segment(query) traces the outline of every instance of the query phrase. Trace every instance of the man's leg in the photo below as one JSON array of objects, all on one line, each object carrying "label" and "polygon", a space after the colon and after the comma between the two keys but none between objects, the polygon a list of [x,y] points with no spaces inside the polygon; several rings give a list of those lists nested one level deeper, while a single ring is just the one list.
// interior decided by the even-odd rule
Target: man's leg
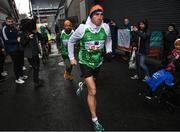
[{"label": "man's leg", "polygon": [[33,69],[34,69],[33,73],[33,77],[34,81],[39,83],[39,73],[40,61],[38,56],[34,56],[36,57],[33,57],[33,67],[34,65]]},{"label": "man's leg", "polygon": [[15,76],[16,78],[15,82],[21,84],[25,83],[24,82],[21,78],[20,80],[20,72],[19,74],[20,70],[19,71],[20,67],[19,60],[19,55],[18,51],[15,52],[10,54],[11,58],[13,62]]},{"label": "man's leg", "polygon": [[18,62],[18,55],[17,51],[15,52],[14,52],[10,54],[13,64],[14,72],[16,79],[17,81],[19,79],[18,66],[19,65]]},{"label": "man's leg", "polygon": [[3,72],[3,56],[0,51],[0,75],[1,77],[1,73]]},{"label": "man's leg", "polygon": [[39,73],[40,61],[38,56],[36,56],[32,58],[28,58],[29,63],[32,65],[33,71],[33,80],[36,88],[37,87],[39,86]]},{"label": "man's leg", "polygon": [[19,64],[19,74],[22,78],[23,76],[23,71],[24,59],[24,55],[22,51],[20,51],[18,52],[18,56],[19,60],[18,58],[19,62],[18,61]]},{"label": "man's leg", "polygon": [[64,59],[63,57],[66,68],[66,70],[64,74],[64,78],[68,80],[73,80],[73,77],[71,73],[72,69],[72,65],[70,64],[70,60],[68,58]]},{"label": "man's leg", "polygon": [[93,76],[91,76],[86,78],[85,77],[85,81],[88,91],[87,100],[90,112],[91,112],[92,121],[94,126],[95,131],[104,131],[104,129],[100,123],[99,124],[98,119],[96,113],[96,86],[95,81]]},{"label": "man's leg", "polygon": [[88,93],[87,98],[88,105],[91,113],[92,119],[97,117],[96,112],[96,86],[93,76],[85,78],[85,82],[88,89]]},{"label": "man's leg", "polygon": [[145,73],[145,78],[143,79],[144,81],[150,76],[148,68],[145,63],[145,55],[141,55],[140,58],[140,66],[143,70]]}]

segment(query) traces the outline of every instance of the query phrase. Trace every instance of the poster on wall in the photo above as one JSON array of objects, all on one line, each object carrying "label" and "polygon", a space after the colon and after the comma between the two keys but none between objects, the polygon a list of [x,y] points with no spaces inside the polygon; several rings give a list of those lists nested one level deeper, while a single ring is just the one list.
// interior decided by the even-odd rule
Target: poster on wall
[{"label": "poster on wall", "polygon": [[126,29],[118,29],[118,46],[126,48],[129,48],[130,46],[130,31]]}]

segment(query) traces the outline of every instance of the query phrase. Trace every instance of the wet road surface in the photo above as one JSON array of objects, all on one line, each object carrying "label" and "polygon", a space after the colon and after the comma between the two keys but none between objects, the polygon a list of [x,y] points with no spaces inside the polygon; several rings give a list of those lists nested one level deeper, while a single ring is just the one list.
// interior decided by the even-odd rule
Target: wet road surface
[{"label": "wet road surface", "polygon": [[[12,63],[5,64],[8,71],[8,80],[0,83],[0,130],[66,130],[93,130],[87,105],[85,96],[87,92],[84,90],[84,96],[78,97],[76,96],[75,92],[77,88],[77,83],[81,80],[80,75],[79,67],[77,66],[73,68],[74,82],[67,81],[63,79],[64,66],[58,66],[58,61],[62,60],[60,56],[52,55],[49,59],[48,64],[44,65],[41,64],[40,73],[40,78],[44,80],[43,88],[34,89],[32,79],[32,69],[28,68],[25,72],[29,77],[25,84],[21,85],[14,84],[14,76],[12,70]],[[173,113],[168,112],[165,108],[158,105],[145,102],[143,97],[138,95],[138,91],[141,90],[144,85],[144,83],[129,79],[132,72],[128,70],[128,63],[118,58],[110,62],[105,62],[102,67],[97,82],[97,109],[99,118],[106,130],[180,130],[180,108],[178,103],[175,107],[175,112]],[[28,67],[27,61],[26,66]]]}]

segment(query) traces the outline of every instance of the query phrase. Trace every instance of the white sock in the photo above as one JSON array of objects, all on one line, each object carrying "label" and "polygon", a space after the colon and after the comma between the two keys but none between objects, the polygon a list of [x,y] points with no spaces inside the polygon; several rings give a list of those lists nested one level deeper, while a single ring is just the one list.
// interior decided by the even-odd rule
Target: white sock
[{"label": "white sock", "polygon": [[93,120],[91,121],[95,122],[99,119],[96,117],[91,119]]}]

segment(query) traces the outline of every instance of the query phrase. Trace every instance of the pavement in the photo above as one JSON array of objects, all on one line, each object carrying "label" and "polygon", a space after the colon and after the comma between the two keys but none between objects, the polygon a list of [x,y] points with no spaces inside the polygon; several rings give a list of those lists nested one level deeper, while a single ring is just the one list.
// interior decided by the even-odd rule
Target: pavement
[{"label": "pavement", "polygon": [[[25,72],[29,77],[25,84],[21,85],[15,85],[11,62],[6,64],[6,69],[9,75],[8,80],[0,83],[0,130],[4,130],[8,131],[15,130],[29,131],[29,130],[52,131],[92,131],[93,129],[86,101],[87,90],[82,91],[85,94],[78,98],[75,93],[77,88],[77,84],[81,80],[80,75],[79,67],[77,66],[73,68],[74,81],[68,81],[63,79],[63,73],[65,68],[64,65],[58,65],[58,62],[62,61],[61,57],[58,53],[53,51],[53,53],[50,57],[46,65],[41,64],[40,71],[40,78],[44,80],[43,87],[34,90],[32,79],[32,69],[27,67],[29,63],[25,62],[27,69]],[[97,106],[98,118],[106,130],[137,130],[135,131],[144,130],[180,130],[180,96],[176,97],[175,110],[172,114],[164,107],[155,103],[147,103],[144,99],[144,97],[137,94],[144,88],[144,83],[135,80],[131,80],[129,76],[133,75],[133,71],[129,71],[127,62],[118,57],[110,62],[106,61],[104,62],[97,80]],[[151,72],[155,72],[155,68],[151,68]],[[52,50],[56,50],[53,46]]]}]

